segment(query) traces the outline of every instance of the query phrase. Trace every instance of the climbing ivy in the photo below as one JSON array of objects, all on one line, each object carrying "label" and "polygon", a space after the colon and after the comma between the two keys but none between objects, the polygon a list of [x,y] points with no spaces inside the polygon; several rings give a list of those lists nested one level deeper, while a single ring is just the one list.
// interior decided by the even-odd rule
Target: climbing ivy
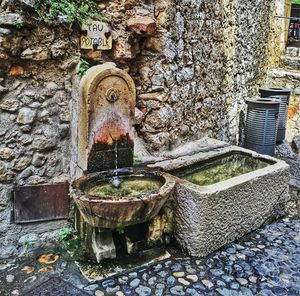
[{"label": "climbing ivy", "polygon": [[86,72],[90,67],[90,63],[87,61],[83,59],[80,59],[79,67],[78,70],[77,74],[81,77],[83,77]]},{"label": "climbing ivy", "polygon": [[37,0],[36,3],[35,8],[37,15],[37,20],[41,22],[51,23],[57,20],[57,18],[61,18],[70,23],[78,22],[80,24],[87,23],[88,19],[107,20],[105,16],[98,6],[91,0]]}]

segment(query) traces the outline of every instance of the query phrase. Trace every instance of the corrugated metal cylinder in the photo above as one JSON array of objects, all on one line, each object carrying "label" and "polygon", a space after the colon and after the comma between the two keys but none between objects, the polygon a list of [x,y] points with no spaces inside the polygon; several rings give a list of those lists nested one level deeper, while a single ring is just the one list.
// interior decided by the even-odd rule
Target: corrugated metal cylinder
[{"label": "corrugated metal cylinder", "polygon": [[289,97],[285,95],[275,95],[277,96],[272,96],[269,98],[274,98],[280,101],[280,106],[279,110],[278,123],[277,140],[275,141],[280,142],[281,142],[285,139],[287,122],[288,117],[288,113]]},{"label": "corrugated metal cylinder", "polygon": [[291,93],[291,89],[287,88],[267,87],[266,87],[258,89],[262,98],[271,97],[276,98],[280,100],[280,106],[278,127],[277,138],[276,142],[282,142],[285,138],[287,121],[288,117],[288,110],[289,100]]},{"label": "corrugated metal cylinder", "polygon": [[260,89],[259,87],[259,92],[262,98],[264,98],[272,96],[280,95],[284,95],[288,96],[288,100],[290,98],[291,94],[291,89],[287,88],[275,87],[261,87]]},{"label": "corrugated metal cylinder", "polygon": [[247,148],[262,154],[266,154],[272,156],[274,155],[275,151],[276,140],[278,124],[278,118],[280,103],[277,99],[267,98],[257,98],[253,99],[247,99],[246,102],[248,107],[247,110],[247,116],[245,134],[245,148]]}]

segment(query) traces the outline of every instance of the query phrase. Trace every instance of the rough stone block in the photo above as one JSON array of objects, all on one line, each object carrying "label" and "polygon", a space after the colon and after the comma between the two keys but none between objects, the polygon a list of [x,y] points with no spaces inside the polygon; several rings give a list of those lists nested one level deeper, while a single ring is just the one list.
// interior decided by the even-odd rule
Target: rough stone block
[{"label": "rough stone block", "polygon": [[145,116],[145,114],[137,108],[135,108],[135,124],[141,124]]},{"label": "rough stone block", "polygon": [[186,180],[177,178],[177,183],[175,192],[174,209],[175,236],[180,246],[192,256],[204,256],[258,228],[271,219],[275,219],[284,214],[285,206],[288,200],[288,192],[289,166],[283,161],[273,158],[259,155],[251,151],[233,146],[223,148],[213,151],[190,156],[171,161],[165,161],[160,167],[172,173],[172,170],[189,166],[208,160],[212,157],[219,157],[227,153],[238,151],[246,153],[253,156],[265,158],[265,160],[273,161],[272,165],[220,182],[211,185],[203,186],[196,185]]},{"label": "rough stone block", "polygon": [[2,163],[0,163],[0,182],[3,182],[4,183],[12,181],[12,180],[14,177],[14,175],[7,169],[6,165],[5,165]]},{"label": "rough stone block", "polygon": [[10,159],[14,158],[15,155],[13,150],[9,148],[0,148],[0,159],[6,160],[10,160]]},{"label": "rough stone block", "polygon": [[286,54],[287,56],[296,57],[298,56],[299,50],[297,47],[287,47],[286,52]]},{"label": "rough stone block", "polygon": [[5,110],[10,112],[14,112],[17,111],[17,110],[19,106],[19,101],[17,100],[12,99],[8,99],[3,101],[2,101],[0,105],[0,109]]},{"label": "rough stone block", "polygon": [[17,120],[18,123],[21,124],[31,124],[34,120],[36,116],[36,111],[29,108],[21,108],[18,115]]},{"label": "rough stone block", "polygon": [[8,88],[4,87],[0,85],[0,94],[8,92]]},{"label": "rough stone block", "polygon": [[141,17],[139,16],[140,17],[136,17],[130,18],[127,22],[127,27],[132,31],[138,34],[145,35],[149,36],[154,34],[157,29],[157,26],[155,20],[150,17],[146,16]]},{"label": "rough stone block", "polygon": [[20,6],[26,8],[34,8],[34,7],[36,3],[36,1],[34,0],[9,0],[9,5],[12,7]]},{"label": "rough stone block", "polygon": [[35,154],[34,155],[32,160],[32,164],[36,167],[40,167],[43,166],[44,162],[45,164],[46,158],[44,155],[37,153]]},{"label": "rough stone block", "polygon": [[293,140],[293,144],[299,154],[300,152],[300,133],[296,135]]},{"label": "rough stone block", "polygon": [[24,59],[30,59],[35,60],[37,61],[50,59],[51,55],[48,49],[46,48],[38,47],[33,49],[29,48],[28,48],[21,53],[21,58]]},{"label": "rough stone block", "polygon": [[135,58],[136,54],[133,47],[128,40],[129,39],[124,38],[120,38],[115,42],[113,52],[114,59],[119,60],[130,60]]},{"label": "rough stone block", "polygon": [[7,14],[2,14],[0,20],[0,26],[9,26],[24,25],[29,26],[27,25],[32,25],[32,24],[29,20],[25,20],[20,14],[16,13],[5,13]]},{"label": "rough stone block", "polygon": [[31,162],[32,158],[28,156],[23,156],[25,157],[21,157],[21,158],[16,160],[13,166],[13,169],[17,171],[21,171],[23,170],[27,167],[28,167]]},{"label": "rough stone block", "polygon": [[296,87],[294,90],[294,94],[298,96],[300,95],[300,86]]},{"label": "rough stone block", "polygon": [[47,137],[36,137],[33,142],[32,145],[32,147],[38,151],[42,151],[49,150],[55,147],[56,145],[56,139],[53,138],[49,139],[45,138]]}]

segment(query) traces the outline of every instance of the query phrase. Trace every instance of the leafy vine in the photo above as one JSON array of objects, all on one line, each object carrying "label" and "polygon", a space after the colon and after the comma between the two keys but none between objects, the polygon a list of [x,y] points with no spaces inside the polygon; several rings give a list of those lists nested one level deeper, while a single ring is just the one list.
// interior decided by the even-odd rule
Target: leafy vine
[{"label": "leafy vine", "polygon": [[107,21],[107,18],[101,10],[96,3],[91,0],[37,0],[35,6],[37,17],[36,17],[39,22],[43,22],[48,23],[55,22],[58,18],[69,23],[73,23],[77,22],[80,24],[86,24],[89,19],[95,19],[105,21]]}]

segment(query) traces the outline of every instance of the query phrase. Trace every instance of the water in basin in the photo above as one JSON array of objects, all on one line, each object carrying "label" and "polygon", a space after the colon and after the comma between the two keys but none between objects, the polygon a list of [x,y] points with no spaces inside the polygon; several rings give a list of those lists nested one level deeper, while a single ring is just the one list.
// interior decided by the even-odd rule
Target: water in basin
[{"label": "water in basin", "polygon": [[259,158],[255,158],[249,155],[241,153],[234,153],[236,154],[227,155],[217,159],[201,164],[199,164],[195,167],[191,167],[183,171],[176,174],[176,175],[189,181],[200,186],[205,186],[213,184],[244,174],[263,168],[271,164],[272,163]]},{"label": "water in basin", "polygon": [[123,199],[134,199],[139,196],[140,196],[149,192],[154,192],[159,190],[163,184],[157,180],[149,178],[135,178],[131,179],[127,179],[123,180],[118,187],[114,187],[112,183],[110,182],[101,183],[97,185],[87,188],[86,193],[89,195],[100,197],[104,199],[112,199],[116,200]]}]

